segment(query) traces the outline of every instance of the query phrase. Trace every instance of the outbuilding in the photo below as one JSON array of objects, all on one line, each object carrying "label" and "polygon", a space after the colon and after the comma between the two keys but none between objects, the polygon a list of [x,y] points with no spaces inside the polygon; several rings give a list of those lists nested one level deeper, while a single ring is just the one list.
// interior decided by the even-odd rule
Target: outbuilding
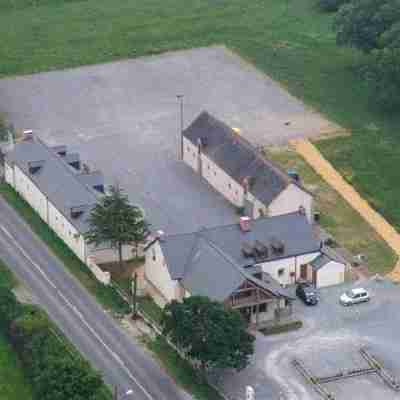
[{"label": "outbuilding", "polygon": [[346,271],[348,270],[348,265],[345,259],[341,257],[337,254],[327,248],[323,248],[321,254],[310,263],[313,284],[318,288],[327,286],[336,285],[344,282],[345,278]]}]

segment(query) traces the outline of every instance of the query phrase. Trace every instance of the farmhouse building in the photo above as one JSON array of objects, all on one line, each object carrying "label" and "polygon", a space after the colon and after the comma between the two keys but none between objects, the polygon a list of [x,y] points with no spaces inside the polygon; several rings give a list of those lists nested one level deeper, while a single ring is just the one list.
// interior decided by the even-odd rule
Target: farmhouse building
[{"label": "farmhouse building", "polygon": [[182,144],[182,156],[184,161],[236,207],[242,208],[247,216],[254,218],[261,216],[274,216],[303,210],[310,222],[312,218],[312,209],[313,199],[311,194],[301,186],[299,182],[292,178],[273,163],[260,154],[253,146],[231,128],[206,112],[202,112],[183,133]]},{"label": "farmhouse building", "polygon": [[[105,262],[117,260],[117,255],[114,250],[106,246],[98,248],[86,243],[84,235],[89,230],[88,216],[100,197],[104,194],[104,178],[100,171],[89,172],[82,164],[78,153],[68,153],[66,146],[49,147],[38,138],[33,135],[18,143],[5,155],[5,179],[30,205],[48,225],[66,244],[82,262],[91,265],[96,261]],[[127,257],[126,248],[123,254]]]},{"label": "farmhouse building", "polygon": [[[303,213],[297,212],[273,217],[262,217],[252,220],[247,217],[241,217],[240,223],[204,229],[194,233],[174,235],[161,234],[146,247],[145,278],[158,304],[162,306],[173,300],[180,300],[191,295],[203,295],[222,302],[231,307],[237,308],[247,316],[249,322],[255,324],[272,319],[290,308],[291,299],[284,288],[288,284],[292,284],[302,278],[306,278],[312,262],[321,257],[321,242],[315,238],[313,230]],[[336,269],[332,269],[331,282],[341,278]],[[320,270],[316,269],[316,280]]]}]

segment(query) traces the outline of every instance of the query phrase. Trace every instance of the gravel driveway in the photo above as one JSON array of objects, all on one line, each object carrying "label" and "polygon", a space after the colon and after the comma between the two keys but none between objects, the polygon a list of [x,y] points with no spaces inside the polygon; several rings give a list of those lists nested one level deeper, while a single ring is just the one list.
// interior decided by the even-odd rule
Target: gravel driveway
[{"label": "gravel driveway", "polygon": [[200,227],[232,222],[236,220],[235,212],[220,196],[213,192],[184,166],[177,161],[179,121],[179,111],[176,94],[185,94],[184,121],[187,126],[204,108],[234,127],[240,128],[243,135],[257,145],[268,143],[282,143],[293,137],[317,135],[337,128],[318,114],[308,109],[274,82],[224,47],[211,47],[178,52],[111,63],[0,80],[0,112],[5,112],[10,120],[19,128],[32,129],[49,144],[67,144],[92,164],[103,171],[110,182],[118,180],[127,191],[132,201],[143,206],[155,228],[160,228],[169,233],[191,231]]},{"label": "gravel driveway", "polygon": [[[271,399],[304,400],[318,400],[322,398],[308,386],[291,364],[293,358],[301,359],[316,376],[335,374],[341,370],[367,366],[358,351],[361,346],[366,346],[396,377],[400,379],[400,349],[398,345],[398,328],[400,324],[400,316],[398,310],[400,306],[400,291],[398,286],[388,281],[378,281],[371,279],[356,284],[370,291],[372,298],[370,302],[351,307],[343,307],[338,302],[338,297],[347,289],[346,285],[321,290],[321,302],[315,307],[307,307],[296,301],[294,313],[304,322],[304,327],[297,332],[266,337],[261,334],[257,335],[256,352],[252,365],[238,374],[227,374],[223,380],[224,389],[230,394],[232,399],[242,400],[246,384],[255,387],[257,400]],[[334,394],[336,400],[361,400],[370,399],[393,400],[398,398],[398,394],[385,385],[381,379],[374,374],[328,384],[325,387]]]}]

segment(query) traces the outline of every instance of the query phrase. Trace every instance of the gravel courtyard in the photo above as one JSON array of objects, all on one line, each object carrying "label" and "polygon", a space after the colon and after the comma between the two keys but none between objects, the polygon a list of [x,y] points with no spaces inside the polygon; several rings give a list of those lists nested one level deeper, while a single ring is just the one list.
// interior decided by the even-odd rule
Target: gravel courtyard
[{"label": "gravel courtyard", "polygon": [[[371,293],[371,302],[351,307],[343,307],[338,302],[339,297],[349,286],[343,285],[321,290],[321,302],[315,307],[307,307],[297,300],[294,310],[297,316],[303,320],[304,326],[301,330],[285,334],[270,336],[257,335],[256,354],[252,363],[247,369],[237,374],[227,374],[222,381],[226,391],[231,394],[231,399],[242,400],[246,384],[255,387],[256,400],[272,399],[281,400],[321,400],[322,398],[308,385],[291,364],[292,358],[298,358],[317,376],[331,375],[343,370],[367,367],[366,363],[359,353],[359,348],[365,346],[375,355],[394,376],[400,379],[400,352],[398,337],[400,297],[400,291],[398,286],[388,281],[378,281],[371,279],[352,285],[366,288]],[[370,399],[393,400],[398,398],[398,394],[383,383],[380,377],[374,374],[352,378],[323,385],[334,395],[336,400],[361,400]]]},{"label": "gravel courtyard", "polygon": [[186,127],[202,110],[207,110],[232,126],[240,129],[242,134],[255,144],[282,143],[293,137],[313,136],[332,131],[338,128],[291,96],[277,84],[226,48],[216,46],[98,65],[0,80],[0,110],[20,129],[32,129],[49,144],[67,144],[72,150],[79,151],[84,159],[104,172],[110,183],[118,180],[127,191],[132,201],[143,206],[155,228],[160,228],[169,233],[189,231],[205,226],[228,223],[236,219],[234,211],[220,196],[213,192],[177,160],[179,123],[179,110],[176,94],[185,94],[184,121]]}]

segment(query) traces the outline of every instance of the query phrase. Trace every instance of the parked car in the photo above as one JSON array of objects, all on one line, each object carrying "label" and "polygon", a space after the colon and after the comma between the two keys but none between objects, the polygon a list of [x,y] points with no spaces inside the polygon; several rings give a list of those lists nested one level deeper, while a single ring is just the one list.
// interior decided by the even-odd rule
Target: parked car
[{"label": "parked car", "polygon": [[370,299],[369,293],[363,288],[354,288],[344,293],[340,298],[340,303],[345,306],[353,305],[359,303],[364,302],[368,302]]},{"label": "parked car", "polygon": [[311,283],[307,282],[299,282],[296,288],[296,295],[307,305],[316,305],[318,302],[318,296],[317,292],[315,288]]}]

